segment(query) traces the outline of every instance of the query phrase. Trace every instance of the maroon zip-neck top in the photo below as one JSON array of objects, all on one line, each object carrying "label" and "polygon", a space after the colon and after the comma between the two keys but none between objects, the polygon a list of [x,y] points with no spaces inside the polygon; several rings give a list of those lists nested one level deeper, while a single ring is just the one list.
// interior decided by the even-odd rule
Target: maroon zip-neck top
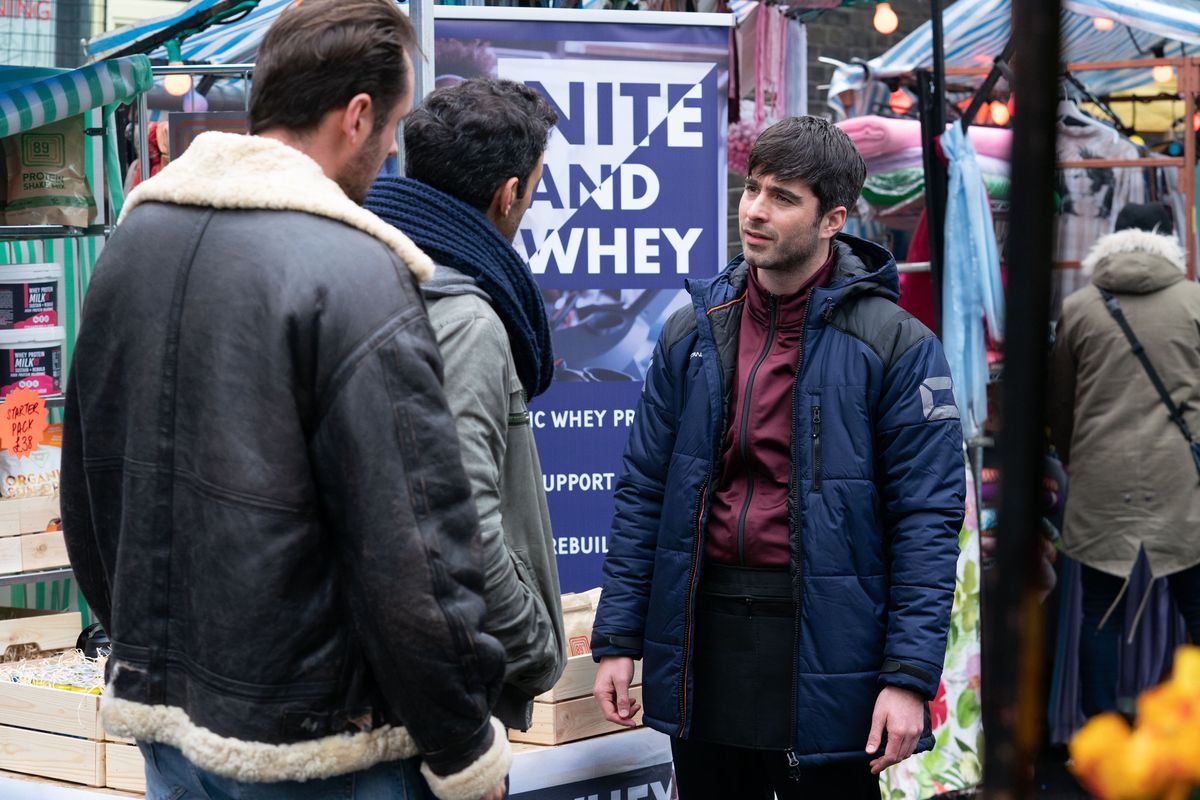
[{"label": "maroon zip-neck top", "polygon": [[711,500],[704,555],[710,563],[755,567],[788,567],[790,557],[788,503],[793,423],[792,401],[808,299],[813,289],[827,285],[834,262],[832,247],[829,258],[798,292],[787,296],[772,295],[758,283],[755,268],[749,267],[745,305],[740,323],[736,371],[728,428],[723,438],[720,480]]}]

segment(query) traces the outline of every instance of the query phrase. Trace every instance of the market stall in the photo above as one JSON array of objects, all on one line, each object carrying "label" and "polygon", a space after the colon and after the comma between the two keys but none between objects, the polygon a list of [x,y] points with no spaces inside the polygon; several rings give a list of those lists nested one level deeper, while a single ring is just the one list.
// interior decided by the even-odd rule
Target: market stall
[{"label": "market stall", "polygon": [[[143,55],[68,71],[19,67],[0,68],[0,147],[5,155],[0,207],[0,345],[9,373],[0,375],[4,424],[0,428],[0,596],[0,668],[15,660],[73,647],[88,621],[87,605],[72,584],[59,517],[58,498],[62,390],[70,361],[82,299],[96,260],[120,210],[122,198],[112,111],[115,105],[127,102],[151,85],[150,62]],[[20,770],[46,756],[39,735],[26,728],[20,715],[9,715],[0,722],[0,771]]]},{"label": "market stall", "polygon": [[[941,331],[952,370],[980,494],[981,524],[985,537],[996,532],[1002,454],[993,445],[1003,409],[998,404],[1004,371],[1002,269],[1009,231],[1007,128],[1020,100],[1011,95],[1012,13],[1009,0],[960,0],[944,10],[945,73],[949,84],[945,100],[930,96],[923,71],[933,68],[932,26],[926,24],[878,58],[837,68],[828,104],[865,154],[870,172],[861,215],[903,255],[908,247],[903,304]],[[1094,240],[1111,231],[1118,211],[1128,202],[1163,202],[1172,208],[1188,252],[1189,277],[1195,277],[1195,95],[1200,89],[1195,59],[1185,54],[1200,38],[1200,11],[1194,2],[1077,2],[1065,0],[1060,25],[1064,51],[1057,116],[1057,195],[1055,268],[1050,299],[1053,320],[1064,296],[1089,282],[1079,263]],[[1057,624],[1053,679],[1047,702],[1052,742],[1064,742],[1082,721],[1078,699],[1079,586],[1076,568],[1064,556],[1058,559],[1058,591],[1047,600]],[[1052,455],[1046,459],[1043,502],[1038,505],[1047,531],[1060,526],[1066,478]],[[949,165],[951,198],[927,218],[935,251],[924,246],[929,187],[931,161],[940,159]],[[1163,591],[1147,608],[1151,618],[1137,634],[1137,640],[1177,629]],[[1169,658],[1142,665],[1131,654],[1140,648],[1136,638],[1121,656],[1138,670],[1127,677],[1140,687],[1157,683]],[[955,178],[969,173],[984,201],[982,207],[954,206]],[[930,127],[928,107],[941,102],[951,112],[952,130]],[[1114,95],[1127,104],[1126,113],[1113,112]],[[1171,651],[1159,641],[1141,651]],[[1028,287],[1009,284],[1011,292],[1024,292]]]}]

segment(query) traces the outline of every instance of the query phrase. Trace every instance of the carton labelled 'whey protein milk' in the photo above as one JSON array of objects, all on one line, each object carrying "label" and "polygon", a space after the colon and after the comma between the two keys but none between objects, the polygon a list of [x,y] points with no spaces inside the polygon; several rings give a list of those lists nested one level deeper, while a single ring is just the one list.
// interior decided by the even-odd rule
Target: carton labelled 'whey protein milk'
[{"label": "carton labelled 'whey protein milk'", "polygon": [[40,327],[53,327],[59,324],[62,293],[63,268],[60,264],[49,263],[45,264],[10,265],[0,266],[0,329]]},{"label": "carton labelled 'whey protein milk'", "polygon": [[43,396],[58,395],[62,390],[63,347],[66,331],[61,327],[32,328],[0,330],[0,396],[5,396],[19,388],[30,388]]}]

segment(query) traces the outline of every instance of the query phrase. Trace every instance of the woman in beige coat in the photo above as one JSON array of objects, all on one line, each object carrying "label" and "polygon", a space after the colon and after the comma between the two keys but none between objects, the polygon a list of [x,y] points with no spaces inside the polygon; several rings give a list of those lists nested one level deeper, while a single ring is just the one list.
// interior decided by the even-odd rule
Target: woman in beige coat
[{"label": "woman in beige coat", "polygon": [[1050,398],[1052,437],[1071,476],[1063,532],[1064,551],[1082,564],[1084,619],[1081,652],[1084,710],[1088,715],[1115,708],[1117,661],[1125,588],[1140,551],[1144,549],[1153,577],[1167,577],[1173,597],[1185,617],[1193,641],[1200,642],[1200,483],[1189,447],[1101,296],[1100,288],[1112,293],[1191,431],[1200,433],[1200,286],[1186,279],[1184,253],[1171,232],[1170,214],[1163,206],[1127,206],[1118,218],[1117,232],[1098,240],[1082,265],[1092,276],[1092,284],[1066,298],[1053,352]]}]

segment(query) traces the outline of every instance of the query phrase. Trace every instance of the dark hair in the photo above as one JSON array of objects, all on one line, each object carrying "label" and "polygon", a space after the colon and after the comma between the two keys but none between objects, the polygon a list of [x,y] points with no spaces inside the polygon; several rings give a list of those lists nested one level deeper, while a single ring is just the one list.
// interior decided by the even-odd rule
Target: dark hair
[{"label": "dark hair", "polygon": [[1174,234],[1173,212],[1164,204],[1160,203],[1139,204],[1131,203],[1125,205],[1118,214],[1113,231],[1120,231],[1130,229],[1136,229],[1169,236]]},{"label": "dark hair", "polygon": [[527,189],[526,180],[546,148],[551,128],[557,123],[557,114],[537,92],[527,86],[507,80],[473,79],[454,86],[436,90],[427,96],[423,104],[406,118],[404,129],[406,171],[409,176],[483,211],[487,209],[496,190],[513,176],[518,179],[518,195],[523,197]]},{"label": "dark hair", "polygon": [[291,4],[271,26],[259,47],[253,77],[249,114],[251,134],[278,127],[301,132],[313,130],[327,112],[346,106],[355,95],[365,93],[371,97],[375,122],[385,119],[405,97],[406,81],[405,51],[415,51],[416,42],[412,25],[393,0],[306,0]]},{"label": "dark hair", "polygon": [[769,175],[780,181],[801,180],[818,199],[818,211],[821,216],[840,206],[852,211],[866,179],[866,167],[861,155],[847,134],[827,120],[811,116],[787,118],[771,126],[760,135],[750,153],[747,174]]}]

